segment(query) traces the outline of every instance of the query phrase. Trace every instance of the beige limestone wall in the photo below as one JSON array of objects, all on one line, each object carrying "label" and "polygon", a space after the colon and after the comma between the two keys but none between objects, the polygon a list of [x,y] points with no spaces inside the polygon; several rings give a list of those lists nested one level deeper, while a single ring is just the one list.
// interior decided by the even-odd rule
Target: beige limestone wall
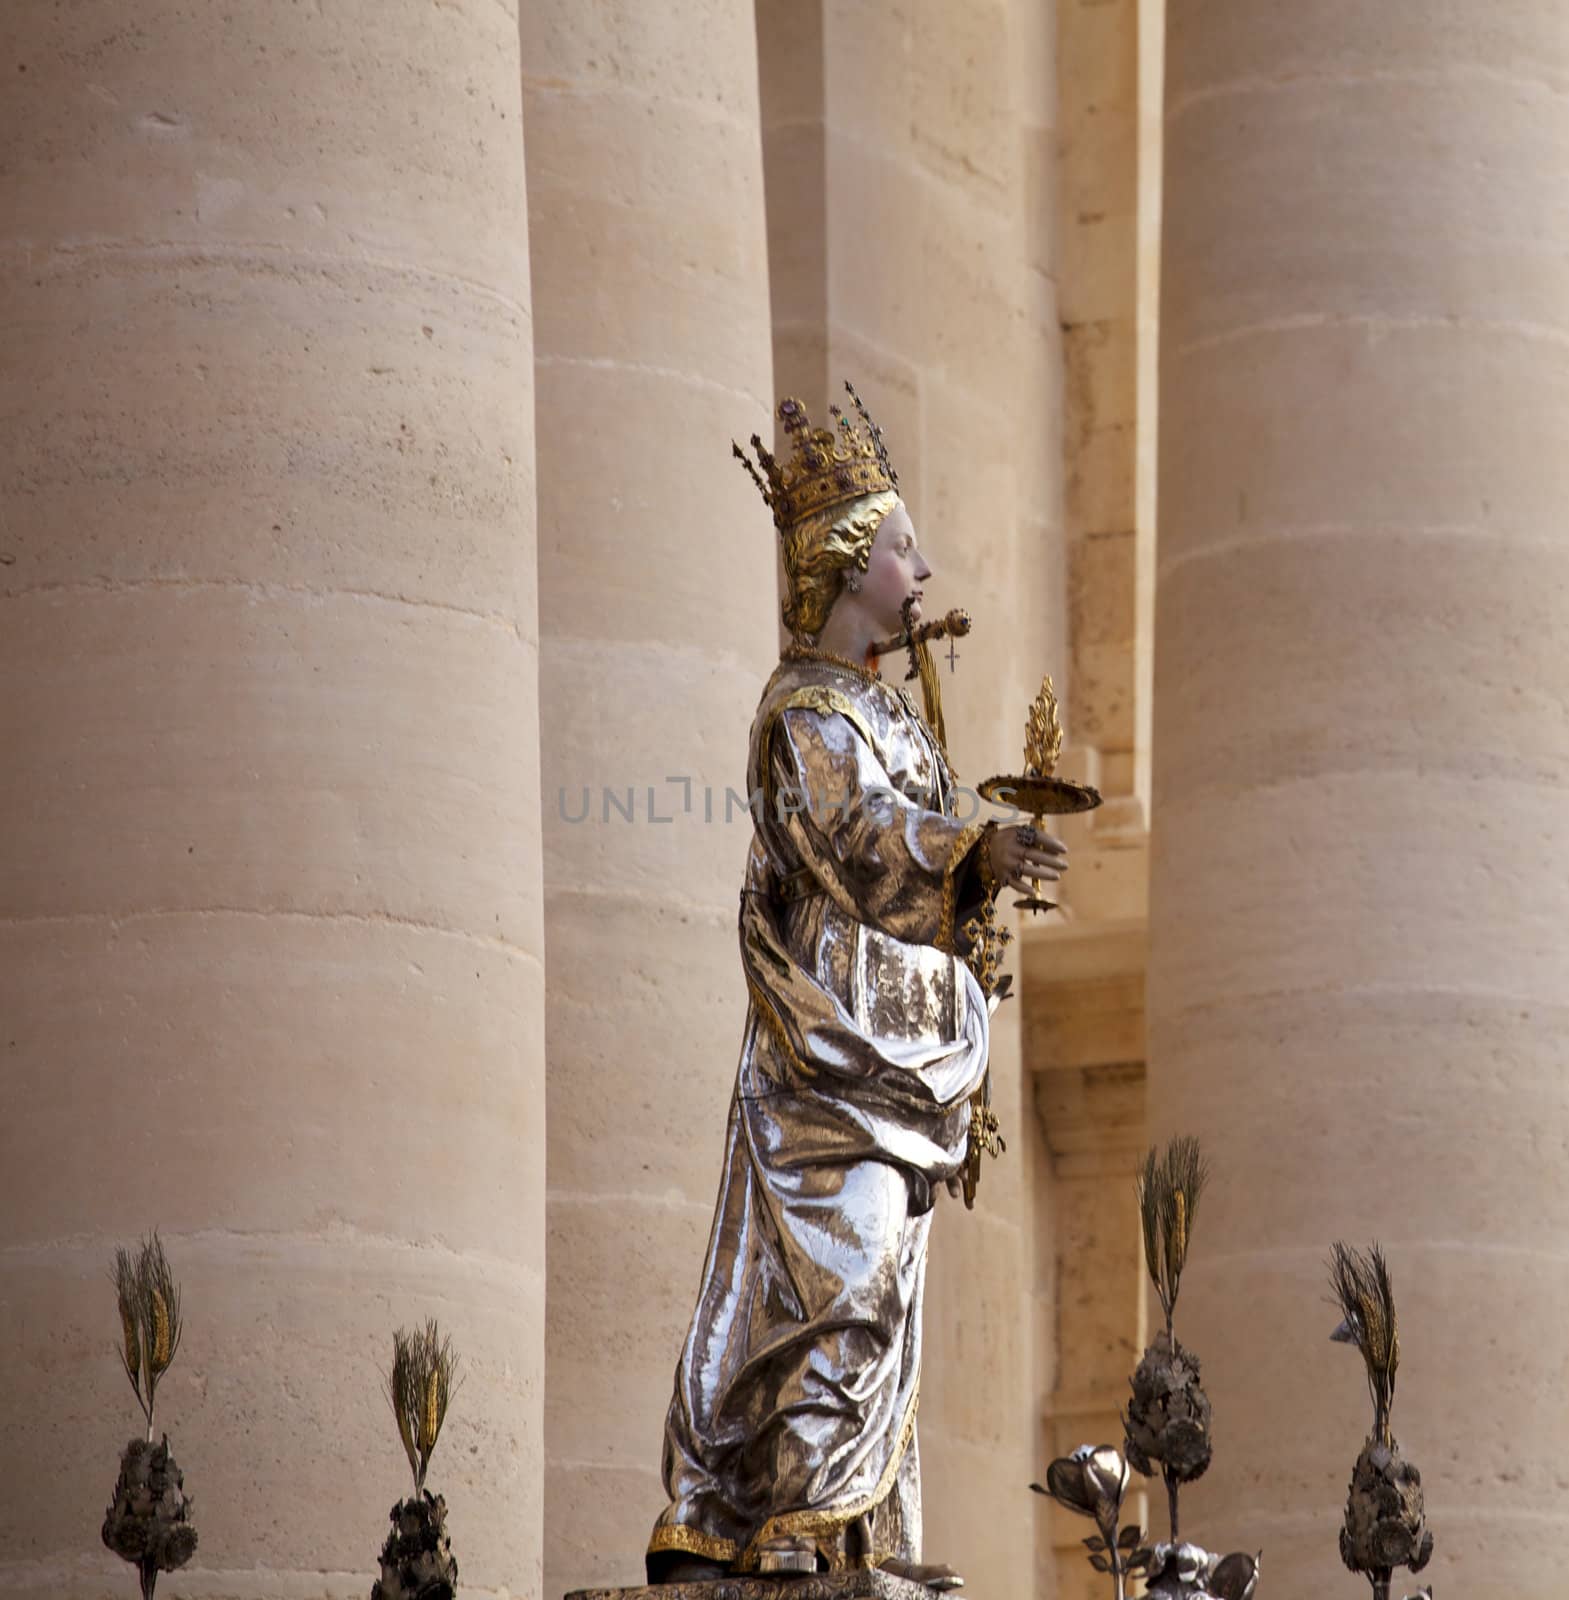
[{"label": "beige limestone wall", "polygon": [[1059,110],[1060,304],[1065,367],[1064,438],[1072,657],[1071,728],[1074,744],[1095,748],[1106,793],[1122,796],[1133,791],[1137,687],[1135,682],[1137,505],[1139,146],[1139,0],[1063,0],[1057,11]]},{"label": "beige limestone wall", "polygon": [[[1143,1154],[1145,1134],[1144,926],[1078,921],[1026,940],[1022,949],[1024,1056],[1031,1073],[1034,1109],[1048,1161],[1053,1227],[1043,1232],[1039,1258],[1052,1286],[1053,1323],[1043,1334],[1055,1347],[1054,1377],[1047,1404],[1049,1453],[1061,1457],[1083,1443],[1120,1443],[1129,1375],[1139,1359],[1146,1333],[1145,1282],[1132,1174]],[[1084,1559],[1084,1519],[1052,1506],[1047,1513],[1049,1542],[1055,1553],[1058,1596],[1102,1600],[1107,1580]],[[1124,1517],[1150,1527],[1148,1484],[1135,1477]]]},{"label": "beige limestone wall", "polygon": [[[851,377],[883,427],[935,578],[928,586],[932,607],[967,606],[976,626],[943,676],[948,726],[960,778],[971,783],[1021,757],[1024,714],[1044,670],[1065,666],[1058,305],[1052,199],[1054,68],[1051,17],[1040,7],[1000,0],[958,8],[931,0],[900,8],[758,0],[777,381],[819,413]],[[1034,1554],[1035,1500],[1024,1486],[1043,1469],[1036,1334],[1050,1322],[1051,1281],[1037,1275],[1039,1139],[1022,1080],[1018,1001],[1008,1002],[993,1022],[993,1084],[1010,1149],[985,1171],[977,1210],[942,1209],[933,1238],[920,1430],[928,1558],[955,1562],[978,1593],[1051,1592],[1051,1553]]]},{"label": "beige limestone wall", "polygon": [[1149,1015],[1151,1110],[1162,1132],[1189,1127],[1211,1143],[1216,1167],[1183,1289],[1179,1328],[1203,1357],[1216,1412],[1217,1463],[1192,1493],[1192,1529],[1224,1545],[1262,1546],[1272,1593],[1345,1587],[1334,1544],[1346,1482],[1370,1416],[1356,1357],[1328,1340],[1324,1261],[1331,1240],[1382,1240],[1391,1261],[1404,1338],[1394,1431],[1422,1471],[1439,1550],[1430,1574],[1439,1592],[1549,1597],[1562,1586],[1549,1558],[1566,1522],[1562,1461],[1569,1198],[1565,1177],[1569,881],[1569,653],[1563,628],[1569,492],[1569,218],[1560,197],[1569,144],[1569,40],[1558,5],[1391,4],[1180,5],[1169,16],[1161,473]]},{"label": "beige limestone wall", "polygon": [[[1061,771],[1100,788],[1106,803],[1094,813],[1064,820],[1062,830],[1075,854],[1062,898],[1074,922],[1112,926],[1142,922],[1147,907],[1151,651],[1153,632],[1155,373],[1160,212],[1159,115],[1164,0],[1066,0],[1056,10],[1059,104],[1054,204],[1061,237],[1060,278],[1065,372],[1063,445],[1068,539],[1070,671],[1058,675],[1067,740]],[[1048,941],[1068,932],[1059,919],[1033,933]]]},{"label": "beige limestone wall", "polygon": [[545,1590],[641,1580],[643,1546],[664,1500],[659,1478],[663,1422],[701,1271],[745,1006],[734,919],[751,817],[725,801],[730,786],[744,797],[747,727],[777,649],[773,534],[766,510],[729,453],[729,440],[769,428],[771,385],[756,50],[751,9],[695,0],[653,7],[551,0],[524,8],[523,52],[538,395],[549,1130]]},{"label": "beige limestone wall", "polygon": [[[1059,824],[1074,853],[1062,896],[1067,914],[1027,929],[1023,948],[1026,1060],[1047,1157],[1054,1226],[1039,1248],[1040,1271],[1053,1285],[1055,1364],[1043,1398],[1050,1455],[1065,1454],[1081,1443],[1121,1442],[1120,1414],[1145,1335],[1144,1277],[1132,1179],[1145,1142],[1144,982],[1148,870],[1149,656],[1154,547],[1154,368],[1159,246],[1160,64],[1162,0],[1066,0],[1056,11],[1060,92],[1057,187],[1067,380],[1064,438],[1070,568],[1072,663],[1064,702],[1069,741],[1060,770],[1096,785],[1106,798],[1101,809]],[[1062,1596],[1095,1596],[1106,1582],[1085,1561],[1082,1520],[1053,1508],[1047,1523]],[[1136,1478],[1128,1516],[1148,1519],[1149,1498]]]},{"label": "beige limestone wall", "polygon": [[98,1543],[120,1448],[140,1420],[114,1352],[111,1249],[157,1224],[185,1290],[187,1336],[158,1401],[195,1502],[201,1545],[177,1592],[239,1599],[364,1595],[406,1467],[377,1378],[396,1324],[437,1313],[469,1371],[430,1478],[447,1496],[467,1594],[537,1593],[540,1501],[543,1246],[542,985],[534,628],[532,380],[515,15],[511,5],[393,1],[223,8],[10,5],[0,20],[0,681],[0,1046],[7,1112],[0,1124],[0,1334],[7,1398],[0,1436],[8,1471],[0,1586],[20,1600],[121,1593],[133,1579]]}]

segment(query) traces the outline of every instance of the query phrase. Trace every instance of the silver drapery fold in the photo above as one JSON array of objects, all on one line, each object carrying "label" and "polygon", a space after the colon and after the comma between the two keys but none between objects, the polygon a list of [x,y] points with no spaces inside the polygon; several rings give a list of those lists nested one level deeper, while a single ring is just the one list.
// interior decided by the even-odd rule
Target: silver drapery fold
[{"label": "silver drapery fold", "polygon": [[989,1010],[978,984],[952,947],[967,865],[980,828],[951,817],[952,780],[941,752],[906,695],[874,678],[822,662],[783,663],[766,689],[753,727],[748,788],[761,796],[740,916],[741,955],[751,999],[727,1127],[719,1195],[695,1313],[678,1366],[663,1452],[668,1505],[650,1539],[651,1568],[662,1552],[688,1552],[748,1570],[764,1540],[792,1534],[814,1538],[830,1567],[920,1557],[920,1501],[914,1434],[921,1361],[921,1304],[934,1193],[961,1169],[968,1137],[970,1100],[986,1070]]}]

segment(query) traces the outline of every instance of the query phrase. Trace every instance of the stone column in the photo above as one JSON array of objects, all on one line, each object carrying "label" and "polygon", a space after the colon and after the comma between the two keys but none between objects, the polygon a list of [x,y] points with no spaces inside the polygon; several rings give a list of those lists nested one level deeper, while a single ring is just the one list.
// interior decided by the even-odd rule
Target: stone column
[{"label": "stone column", "polygon": [[1560,1415],[1569,1278],[1561,1241],[1569,1221],[1569,1061],[1563,997],[1569,990],[1569,650],[1564,629],[1569,489],[1569,217],[1560,194],[1569,148],[1569,32],[1546,0],[1504,8],[1394,0],[1384,5],[1178,5],[1169,13],[1154,813],[1149,1009],[1151,1110],[1158,1131],[1203,1134],[1216,1162],[1178,1312],[1180,1333],[1203,1356],[1216,1412],[1217,1463],[1184,1503],[1184,1529],[1222,1547],[1263,1548],[1272,1593],[1342,1589],[1335,1538],[1346,1482],[1371,1418],[1356,1356],[1328,1340],[1325,1259],[1332,1240],[1382,1241],[1391,1262],[1404,1342],[1394,1431],[1424,1474],[1440,1592],[1549,1593],[1564,1506]]},{"label": "stone column", "polygon": [[690,0],[652,6],[548,0],[525,7],[523,31],[539,419],[549,1084],[546,1591],[634,1579],[663,1496],[659,1479],[663,1422],[700,1275],[747,998],[736,946],[737,896],[752,825],[745,804],[745,741],[762,684],[778,653],[774,534],[766,509],[729,452],[729,440],[771,430],[768,280],[752,8]]},{"label": "stone column", "polygon": [[0,1450],[10,1469],[0,1587],[16,1597],[96,1596],[135,1582],[98,1541],[121,1446],[142,1424],[116,1356],[111,1249],[157,1225],[184,1289],[186,1336],[157,1406],[194,1497],[201,1547],[176,1586],[186,1596],[364,1595],[407,1468],[378,1379],[396,1325],[438,1314],[469,1373],[433,1463],[469,1593],[538,1592],[543,1248],[542,1012],[530,334],[515,8],[472,0],[438,9],[414,0],[222,8],[87,0],[66,8],[9,6],[0,25],[0,253],[0,958],[1,1163],[0,1328],[9,1379]]}]

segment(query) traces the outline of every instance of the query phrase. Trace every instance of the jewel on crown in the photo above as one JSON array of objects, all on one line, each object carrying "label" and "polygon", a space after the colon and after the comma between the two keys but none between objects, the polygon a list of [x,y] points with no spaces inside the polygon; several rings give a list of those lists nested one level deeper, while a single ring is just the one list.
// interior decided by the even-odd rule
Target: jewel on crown
[{"label": "jewel on crown", "polygon": [[777,413],[792,450],[789,459],[782,464],[754,433],[751,440],[757,464],[733,440],[733,452],[752,477],[781,534],[804,517],[867,494],[897,490],[898,482],[879,427],[874,423],[851,383],[844,384],[862,424],[857,426],[836,404],[829,407],[838,428],[814,428],[800,400],[790,396],[780,401]]}]

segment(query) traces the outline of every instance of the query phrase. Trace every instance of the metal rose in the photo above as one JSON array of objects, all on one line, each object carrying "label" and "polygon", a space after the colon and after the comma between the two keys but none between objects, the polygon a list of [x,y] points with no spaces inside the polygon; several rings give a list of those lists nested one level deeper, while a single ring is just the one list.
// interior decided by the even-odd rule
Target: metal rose
[{"label": "metal rose", "polygon": [[1208,1552],[1196,1544],[1184,1542],[1174,1545],[1167,1543],[1157,1544],[1150,1553],[1147,1594],[1170,1600],[1252,1600],[1258,1581],[1261,1557],[1236,1552],[1222,1557]]},{"label": "metal rose", "polygon": [[1129,1481],[1129,1467],[1119,1452],[1110,1445],[1081,1445],[1069,1457],[1056,1459],[1048,1467],[1046,1492],[1069,1510],[1094,1518],[1098,1524],[1114,1528]]},{"label": "metal rose", "polygon": [[1129,1467],[1120,1453],[1113,1447],[1104,1445],[1095,1447],[1082,1446],[1069,1458],[1081,1462],[1086,1482],[1092,1486],[1099,1497],[1119,1507],[1127,1489],[1130,1479]]},{"label": "metal rose", "polygon": [[1130,1479],[1129,1466],[1115,1447],[1082,1445],[1068,1457],[1054,1460],[1047,1470],[1047,1485],[1031,1484],[1033,1491],[1049,1495],[1069,1511],[1094,1518],[1098,1535],[1085,1540],[1092,1568],[1110,1576],[1114,1600],[1123,1600],[1126,1576],[1134,1570],[1133,1555],[1142,1538],[1142,1530],[1134,1524],[1118,1530],[1121,1507]]}]

